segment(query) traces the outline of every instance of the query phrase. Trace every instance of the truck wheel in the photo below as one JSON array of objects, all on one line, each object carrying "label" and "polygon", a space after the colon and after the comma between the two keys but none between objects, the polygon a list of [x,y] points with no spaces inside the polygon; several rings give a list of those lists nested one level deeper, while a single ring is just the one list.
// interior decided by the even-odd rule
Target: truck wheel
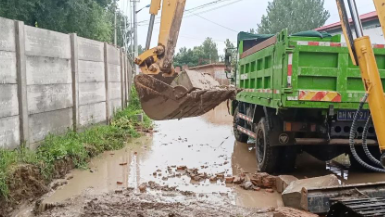
[{"label": "truck wheel", "polygon": [[256,138],[255,148],[259,171],[264,172],[270,173],[274,173],[277,172],[279,155],[279,151],[278,147],[272,147],[268,136],[269,135],[269,131],[266,119],[264,118],[263,117],[255,128]]},{"label": "truck wheel", "polygon": [[236,141],[244,143],[246,143],[248,139],[248,135],[243,133],[239,131],[237,127],[238,125],[243,127],[244,125],[245,127],[245,120],[240,119],[238,116],[239,110],[238,112],[238,107],[237,107],[234,112],[233,126],[233,130]]}]

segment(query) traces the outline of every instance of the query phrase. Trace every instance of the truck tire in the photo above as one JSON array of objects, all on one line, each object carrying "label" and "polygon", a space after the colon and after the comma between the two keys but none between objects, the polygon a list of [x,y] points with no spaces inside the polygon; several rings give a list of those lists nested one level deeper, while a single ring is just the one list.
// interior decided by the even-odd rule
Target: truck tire
[{"label": "truck tire", "polygon": [[269,130],[267,122],[265,118],[262,118],[258,124],[255,128],[256,139],[255,143],[255,147],[258,166],[259,171],[264,172],[270,173],[274,173],[278,172],[279,148],[277,147],[272,147],[269,138]]},{"label": "truck tire", "polygon": [[248,139],[248,135],[243,133],[239,131],[237,127],[238,125],[244,127],[245,125],[245,120],[240,119],[238,116],[239,110],[238,112],[238,108],[239,107],[235,108],[233,120],[233,130],[236,141],[243,143],[246,143]]}]

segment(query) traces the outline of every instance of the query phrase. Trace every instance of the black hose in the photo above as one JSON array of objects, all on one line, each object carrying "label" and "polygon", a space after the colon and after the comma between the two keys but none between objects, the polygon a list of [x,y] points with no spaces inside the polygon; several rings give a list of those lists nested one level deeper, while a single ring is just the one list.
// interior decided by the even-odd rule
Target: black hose
[{"label": "black hose", "polygon": [[371,116],[369,116],[365,125],[364,130],[362,135],[362,139],[363,143],[362,146],[364,150],[366,155],[371,161],[377,165],[381,166],[382,168],[382,163],[372,155],[368,147],[367,142],[367,138],[370,122],[371,124]]},{"label": "black hose", "polygon": [[370,165],[363,161],[358,155],[355,148],[355,139],[356,125],[358,117],[358,115],[362,109],[368,97],[368,93],[367,95],[366,93],[363,99],[360,103],[359,107],[356,113],[355,113],[351,129],[349,138],[350,150],[352,154],[355,159],[359,164],[367,169],[371,170],[376,172],[385,173],[385,169],[381,169]]}]

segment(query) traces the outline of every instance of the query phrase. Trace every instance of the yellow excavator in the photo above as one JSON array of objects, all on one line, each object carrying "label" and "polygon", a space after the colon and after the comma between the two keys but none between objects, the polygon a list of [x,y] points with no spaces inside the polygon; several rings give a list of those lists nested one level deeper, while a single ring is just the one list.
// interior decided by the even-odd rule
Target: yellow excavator
[{"label": "yellow excavator", "polygon": [[[214,108],[226,100],[235,98],[237,91],[236,89],[228,86],[220,86],[218,82],[211,76],[200,72],[189,70],[185,70],[180,73],[176,73],[173,66],[173,59],[180,29],[185,8],[186,0],[164,0],[162,5],[162,0],[152,0],[150,7],[150,12],[151,16],[146,44],[146,51],[135,59],[135,63],[140,67],[141,74],[136,76],[134,80],[135,86],[138,92],[143,110],[149,117],[155,120],[162,120],[177,119],[200,116]],[[155,18],[162,7],[160,30],[158,45],[154,48],[150,49],[151,39]]]}]

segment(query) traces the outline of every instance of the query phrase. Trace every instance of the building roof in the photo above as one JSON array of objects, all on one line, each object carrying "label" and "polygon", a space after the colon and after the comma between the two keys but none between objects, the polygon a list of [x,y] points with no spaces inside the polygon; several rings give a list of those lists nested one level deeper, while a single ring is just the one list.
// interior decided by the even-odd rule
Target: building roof
[{"label": "building roof", "polygon": [[[378,19],[377,13],[376,11],[372,11],[374,12],[367,13],[360,16],[361,20],[363,23],[366,22]],[[334,23],[317,28],[314,30],[321,31],[326,31],[330,30],[337,29],[341,28],[341,22],[338,22]],[[349,18],[349,22],[352,22],[351,18],[350,20]]]},{"label": "building roof", "polygon": [[196,69],[206,68],[218,66],[221,67],[225,67],[225,63],[217,62],[219,63],[215,63],[203,65],[193,67],[189,68],[193,70]]}]

